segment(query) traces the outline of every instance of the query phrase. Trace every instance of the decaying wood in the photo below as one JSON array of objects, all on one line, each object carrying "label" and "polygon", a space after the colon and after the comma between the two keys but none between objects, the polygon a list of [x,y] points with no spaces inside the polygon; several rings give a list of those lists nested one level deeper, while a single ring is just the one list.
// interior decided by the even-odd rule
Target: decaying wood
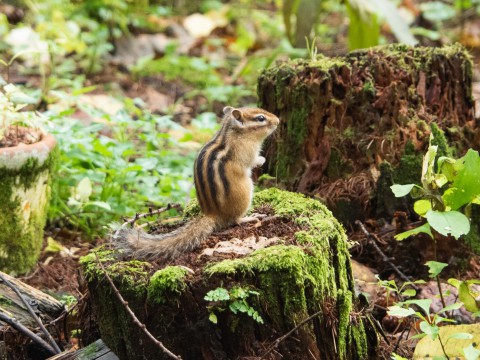
[{"label": "decaying wood", "polygon": [[[401,181],[410,175],[412,182],[419,181],[421,166],[415,163],[409,168],[403,158],[407,143],[413,149],[410,157],[421,156],[428,145],[431,122],[444,130],[448,142],[460,151],[480,142],[480,134],[475,130],[479,123],[474,117],[474,103],[472,97],[472,64],[470,54],[458,44],[441,48],[411,47],[403,45],[390,45],[353,52],[343,57],[294,60],[271,67],[261,74],[258,85],[259,106],[279,116],[281,122],[275,136],[268,140],[265,152],[267,170],[289,189],[314,195],[337,204],[341,201],[347,217],[343,222],[352,224],[375,206],[371,201],[379,173],[379,165],[387,160],[395,169],[401,164],[400,176],[394,181]],[[336,216],[341,214],[332,207]]]},{"label": "decaying wood", "polygon": [[[35,304],[34,308],[37,309],[41,317],[48,321],[57,318],[66,309],[62,303],[51,296],[20,281],[2,272],[2,276],[15,286],[31,304]],[[2,282],[0,282],[0,310],[14,318],[20,323],[25,326],[31,328],[37,327],[37,322],[31,316],[22,301],[9,286]]]},{"label": "decaying wood", "polygon": [[66,351],[62,353],[49,358],[47,360],[98,360],[118,360],[118,357],[104,344],[103,340],[99,339],[93,343],[79,350],[75,351]]}]

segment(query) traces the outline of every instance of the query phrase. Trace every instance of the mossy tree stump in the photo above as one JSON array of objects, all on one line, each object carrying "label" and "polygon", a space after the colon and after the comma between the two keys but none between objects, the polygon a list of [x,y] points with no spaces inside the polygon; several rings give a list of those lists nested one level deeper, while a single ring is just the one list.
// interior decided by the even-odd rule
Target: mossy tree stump
[{"label": "mossy tree stump", "polygon": [[314,60],[301,59],[283,63],[265,70],[258,80],[259,106],[281,117],[281,123],[274,138],[266,144],[267,170],[289,189],[320,196],[330,202],[335,215],[345,223],[360,218],[370,211],[370,215],[375,215],[376,208],[372,198],[382,207],[376,212],[391,216],[395,207],[383,208],[384,203],[395,203],[388,186],[380,186],[389,191],[376,197],[371,193],[377,181],[381,163],[387,162],[393,165],[393,174],[386,174],[382,180],[391,177],[390,182],[409,183],[420,181],[421,159],[427,147],[432,124],[438,124],[437,142],[444,142],[440,148],[447,149],[445,138],[460,153],[468,147],[479,147],[480,135],[475,129],[479,124],[474,119],[474,103],[472,99],[472,61],[467,51],[458,44],[441,48],[410,47],[402,45],[390,45],[350,53],[344,57],[334,58],[318,57]]},{"label": "mossy tree stump", "polygon": [[[130,306],[147,328],[172,351],[186,359],[233,359],[262,355],[273,341],[319,310],[321,315],[296,330],[294,334],[279,345],[267,358],[305,359],[314,357],[318,359],[367,359],[376,350],[376,336],[356,299],[346,236],[341,225],[321,203],[293,193],[272,189],[256,193],[253,206],[257,209],[268,209],[268,213],[295,228],[294,234],[289,241],[280,237],[274,245],[259,249],[245,256],[230,256],[223,260],[213,257],[207,260],[197,252],[186,254],[171,265],[155,272],[152,264],[138,261],[117,261],[115,251],[97,251],[99,258]],[[107,282],[94,254],[89,254],[82,261],[103,341],[122,359],[166,359],[132,322]],[[239,289],[249,293],[246,304],[248,315],[240,310],[242,301],[234,305],[233,293]],[[207,301],[203,298],[211,290],[230,294],[230,300]],[[194,275],[185,269],[184,264],[194,269]],[[261,317],[263,323],[259,322],[257,315]],[[212,322],[216,316],[217,324]]]}]

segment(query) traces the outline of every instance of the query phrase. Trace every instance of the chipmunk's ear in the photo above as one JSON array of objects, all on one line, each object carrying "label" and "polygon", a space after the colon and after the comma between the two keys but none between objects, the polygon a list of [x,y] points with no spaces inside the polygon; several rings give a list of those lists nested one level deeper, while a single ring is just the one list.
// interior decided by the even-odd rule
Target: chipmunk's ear
[{"label": "chipmunk's ear", "polygon": [[232,109],[231,113],[236,120],[242,122],[243,124],[243,118],[242,120],[243,115],[241,111],[238,109]]},{"label": "chipmunk's ear", "polygon": [[223,114],[226,115],[230,115],[233,109],[233,107],[229,106],[225,106],[223,109]]}]

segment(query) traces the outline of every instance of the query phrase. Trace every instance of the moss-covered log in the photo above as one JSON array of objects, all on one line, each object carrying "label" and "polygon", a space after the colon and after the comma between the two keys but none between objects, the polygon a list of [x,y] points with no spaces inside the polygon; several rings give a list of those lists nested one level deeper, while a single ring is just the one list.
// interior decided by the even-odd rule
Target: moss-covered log
[{"label": "moss-covered log", "polygon": [[[427,146],[430,133],[436,130],[441,139],[443,129],[447,141],[460,153],[468,147],[479,147],[480,135],[475,129],[479,122],[474,119],[474,103],[472,99],[472,61],[466,50],[458,44],[441,48],[409,47],[402,45],[390,45],[351,53],[345,57],[335,58],[318,57],[314,60],[301,59],[283,63],[265,70],[258,80],[259,105],[280,117],[281,122],[275,138],[271,138],[266,148],[268,172],[286,185],[288,189],[317,195],[328,201],[334,199],[333,210],[343,220],[359,218],[369,209],[374,216],[375,208],[371,201],[382,161],[393,165],[393,174],[383,176],[382,181],[390,180],[400,183],[420,182],[421,158]],[[380,194],[377,203],[383,206],[391,194]],[[436,129],[431,128],[430,124],[438,124]],[[390,189],[383,182],[381,188]],[[361,210],[353,215],[352,209]],[[386,215],[391,215],[392,205]]]},{"label": "moss-covered log", "polygon": [[[197,252],[186,256],[197,261],[194,276],[180,261],[155,272],[151,264],[137,261],[118,261],[114,252],[108,250],[96,252],[129,305],[149,330],[171,350],[186,359],[234,359],[264,354],[273,341],[319,310],[321,314],[299,329],[266,358],[305,359],[314,357],[318,359],[368,359],[376,348],[376,335],[356,299],[346,236],[341,225],[321,203],[293,193],[272,189],[255,194],[254,208],[267,210],[269,214],[292,224],[295,235],[288,241],[281,237],[273,245],[259,249],[245,256],[230,256],[222,261],[214,257],[208,262]],[[122,359],[160,359],[165,358],[132,322],[109,286],[94,254],[90,254],[82,260],[103,341]],[[210,301],[204,300],[208,292]]]}]

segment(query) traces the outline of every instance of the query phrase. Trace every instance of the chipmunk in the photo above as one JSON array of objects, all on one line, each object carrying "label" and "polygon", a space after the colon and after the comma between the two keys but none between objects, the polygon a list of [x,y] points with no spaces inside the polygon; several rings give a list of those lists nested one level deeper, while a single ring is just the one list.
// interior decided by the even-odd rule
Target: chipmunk
[{"label": "chipmunk", "polygon": [[260,155],[262,143],[276,128],[280,120],[274,115],[262,109],[254,108],[235,108],[228,106],[223,109],[224,117],[222,127],[214,136],[200,151],[195,161],[194,170],[194,180],[198,201],[203,214],[191,220],[177,230],[169,233],[157,235],[150,235],[138,229],[121,228],[114,234],[113,239],[117,247],[123,248],[126,254],[143,259],[173,259],[181,253],[194,249],[213,232],[239,222],[246,213],[251,204],[253,193],[253,182],[251,176],[252,168],[262,166],[266,159]]}]

